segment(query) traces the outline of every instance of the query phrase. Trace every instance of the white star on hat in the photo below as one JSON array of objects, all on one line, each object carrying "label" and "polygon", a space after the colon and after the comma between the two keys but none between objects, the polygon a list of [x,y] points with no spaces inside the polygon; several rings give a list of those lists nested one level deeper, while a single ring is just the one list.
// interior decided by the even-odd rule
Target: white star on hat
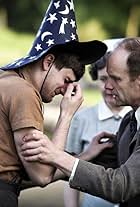
[{"label": "white star on hat", "polygon": [[41,44],[37,44],[35,47],[35,48],[37,51],[42,50]]},{"label": "white star on hat", "polygon": [[48,44],[48,48],[49,46],[54,44],[54,39],[50,39],[45,43]]},{"label": "white star on hat", "polygon": [[72,18],[70,22],[70,23],[72,26],[73,29],[76,25],[75,26],[75,22]]},{"label": "white star on hat", "polygon": [[59,1],[55,3],[54,2],[54,6],[56,7],[57,10],[60,6],[60,1]]},{"label": "white star on hat", "polygon": [[50,16],[47,20],[48,22],[49,20],[52,25],[53,21],[58,20],[55,16],[56,16],[56,13],[52,14],[50,12],[49,16]]},{"label": "white star on hat", "polygon": [[72,32],[71,37],[73,41],[74,39],[75,41],[76,37]]}]

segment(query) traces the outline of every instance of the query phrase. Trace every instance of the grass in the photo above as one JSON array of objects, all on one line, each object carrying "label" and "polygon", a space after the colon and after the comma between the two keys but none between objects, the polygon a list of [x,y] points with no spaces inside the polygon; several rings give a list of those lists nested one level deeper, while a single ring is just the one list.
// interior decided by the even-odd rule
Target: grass
[{"label": "grass", "polygon": [[34,38],[33,35],[25,34],[20,34],[13,31],[9,30],[5,28],[3,28],[1,29],[0,40],[0,66],[1,66],[19,58],[22,57],[27,54],[29,50],[32,45],[33,39]]}]

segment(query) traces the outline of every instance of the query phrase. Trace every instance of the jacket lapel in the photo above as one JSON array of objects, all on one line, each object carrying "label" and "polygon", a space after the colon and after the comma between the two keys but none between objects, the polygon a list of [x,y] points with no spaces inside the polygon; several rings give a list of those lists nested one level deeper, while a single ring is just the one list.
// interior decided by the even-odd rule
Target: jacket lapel
[{"label": "jacket lapel", "polygon": [[140,143],[140,127],[138,130],[131,141],[129,145],[129,150],[130,154],[134,151],[135,147],[139,145]]}]

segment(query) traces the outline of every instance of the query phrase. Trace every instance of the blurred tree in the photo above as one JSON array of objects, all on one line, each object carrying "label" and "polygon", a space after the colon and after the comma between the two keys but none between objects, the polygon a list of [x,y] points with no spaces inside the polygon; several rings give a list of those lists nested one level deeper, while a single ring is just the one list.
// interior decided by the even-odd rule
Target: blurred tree
[{"label": "blurred tree", "polygon": [[139,36],[140,32],[140,26],[139,28],[140,24],[140,20],[139,22],[140,18],[140,6],[136,4],[134,6],[133,4],[130,10],[128,21],[126,32],[126,36]]},{"label": "blurred tree", "polygon": [[[110,0],[101,0],[103,1],[95,0],[74,0],[74,1],[78,23],[78,27],[81,33],[82,39],[85,37],[89,39],[92,39],[96,37],[101,38],[110,38],[124,36],[136,36],[140,35],[140,0],[116,0],[118,1]],[[40,24],[42,17],[50,1],[50,0],[18,0],[0,0],[0,7],[5,9],[7,12],[8,26],[15,29],[19,31],[33,32],[37,31],[38,27]]]},{"label": "blurred tree", "polygon": [[37,28],[38,30],[38,25],[40,25],[41,20],[43,16],[42,15],[45,11],[48,6],[49,2],[49,0],[39,0],[41,1],[35,0],[13,0],[11,1],[7,0],[0,0],[0,7],[2,7],[6,10],[7,16],[7,26],[21,32],[36,32]]},{"label": "blurred tree", "polygon": [[74,2],[77,10],[77,13],[79,24],[81,21],[84,26],[84,23],[89,21],[89,20],[93,22],[93,26],[94,28],[94,23],[97,19],[107,33],[108,38],[128,36],[139,36],[140,34],[140,1],[138,0],[116,0],[118,1],[110,0],[104,0],[100,1],[96,0],[80,0],[80,3],[78,0]]}]

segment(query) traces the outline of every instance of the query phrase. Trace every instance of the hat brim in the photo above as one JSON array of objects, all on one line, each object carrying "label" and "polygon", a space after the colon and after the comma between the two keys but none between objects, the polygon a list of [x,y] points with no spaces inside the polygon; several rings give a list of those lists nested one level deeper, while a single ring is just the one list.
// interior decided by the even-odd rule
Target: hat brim
[{"label": "hat brim", "polygon": [[[74,41],[66,42],[68,43],[53,46],[52,49],[57,50],[61,52],[61,50],[69,53],[76,54],[78,56],[79,56],[81,62],[86,65],[90,64],[96,61],[102,57],[106,52],[107,50],[107,45],[102,42],[97,40],[93,40],[93,41],[82,42]],[[51,52],[51,48],[50,50],[47,52]]]},{"label": "hat brim", "polygon": [[77,54],[75,55],[79,56],[79,59],[82,64],[87,65],[93,63],[99,59],[105,54],[107,50],[107,45],[102,42],[97,40],[93,40],[93,41],[84,42],[74,41],[67,42],[63,44],[59,44],[54,46],[49,49],[45,50],[37,56],[30,57],[32,56],[30,54],[25,57],[15,61],[15,62],[9,64],[0,68],[2,70],[12,70],[21,67],[25,66],[36,61],[48,53],[51,53],[52,50],[58,51],[59,53],[63,52],[67,52],[73,54]]}]

